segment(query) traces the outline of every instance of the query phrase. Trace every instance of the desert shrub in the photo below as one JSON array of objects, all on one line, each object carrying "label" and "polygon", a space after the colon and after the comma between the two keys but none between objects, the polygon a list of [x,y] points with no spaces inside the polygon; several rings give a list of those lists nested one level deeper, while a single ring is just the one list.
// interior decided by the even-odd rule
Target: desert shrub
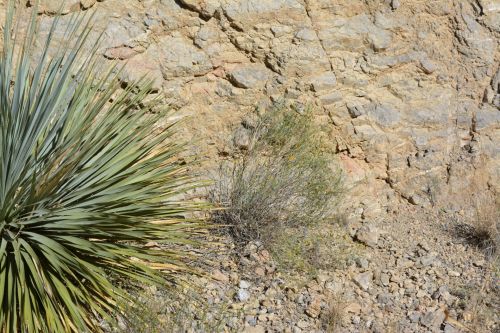
[{"label": "desert shrub", "polygon": [[496,203],[488,205],[484,204],[476,205],[476,215],[474,221],[475,232],[473,233],[475,240],[479,246],[485,250],[488,255],[493,256],[497,255],[497,252],[500,247],[500,204]]},{"label": "desert shrub", "polygon": [[211,200],[223,209],[215,211],[213,217],[215,222],[226,225],[231,235],[239,242],[245,242],[259,240],[269,244],[286,228],[313,225],[332,218],[335,209],[342,190],[342,179],[340,170],[336,165],[331,153],[324,149],[321,130],[314,124],[312,111],[308,110],[300,113],[283,105],[278,105],[265,114],[258,116],[253,125],[248,126],[249,145],[242,155],[231,164],[222,166],[211,195]]},{"label": "desert shrub", "polygon": [[[131,280],[143,284],[165,284],[174,281],[177,273],[188,268],[186,264],[188,255],[179,247],[189,242],[203,225],[198,221],[187,217],[197,206],[188,202],[179,202],[179,197],[196,184],[187,171],[188,165],[175,161],[183,146],[170,138],[175,130],[172,123],[161,128],[157,125],[166,115],[160,108],[159,99],[149,98],[151,83],[143,79],[122,90],[119,79],[120,70],[114,67],[97,75],[94,70],[103,61],[94,54],[85,54],[84,49],[96,50],[97,46],[86,41],[91,30],[89,17],[75,16],[65,28],[58,26],[57,18],[40,50],[33,47],[40,38],[35,7],[30,18],[15,15],[15,2],[10,0],[3,31],[3,47],[0,56],[0,332],[100,332],[99,320],[112,321],[111,313],[124,311],[118,306],[130,298],[122,283]],[[51,48],[51,40],[58,29],[66,30],[63,47]],[[158,109],[154,114],[148,111]]]},{"label": "desert shrub", "polygon": [[326,221],[310,226],[281,228],[268,245],[279,269],[285,272],[300,272],[301,278],[311,279],[318,275],[321,270],[330,271],[337,269],[343,269],[350,262],[354,261],[361,249],[358,244],[352,242],[346,228],[336,223],[332,225],[332,221]]},{"label": "desert shrub", "polygon": [[498,260],[499,255],[498,250],[500,247],[500,205],[492,199],[478,193],[471,203],[468,217],[466,222],[458,223],[455,226],[455,232],[457,236],[465,240],[470,244],[475,246],[483,251],[486,255],[494,260]]}]

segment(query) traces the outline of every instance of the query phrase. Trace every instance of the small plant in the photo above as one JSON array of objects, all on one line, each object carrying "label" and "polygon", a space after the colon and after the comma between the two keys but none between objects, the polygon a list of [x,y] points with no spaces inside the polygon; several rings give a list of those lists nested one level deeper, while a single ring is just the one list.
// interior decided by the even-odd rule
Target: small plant
[{"label": "small plant", "polygon": [[217,223],[226,225],[235,240],[242,243],[258,240],[269,244],[287,228],[310,226],[331,219],[342,192],[342,180],[341,173],[330,154],[323,146],[322,133],[315,124],[311,110],[300,113],[282,105],[278,105],[263,115],[259,116],[254,126],[248,128],[250,140],[248,147],[241,158],[237,159],[232,166],[223,166],[211,196],[212,201],[224,208],[215,212],[213,218]]},{"label": "small plant", "polygon": [[[122,323],[121,327],[114,328],[111,332],[122,333],[154,333],[177,332],[227,332],[229,328],[226,325],[231,319],[239,315],[234,310],[230,310],[228,300],[215,304],[209,304],[205,299],[201,299],[196,290],[189,288],[183,290],[158,288],[153,291],[149,288],[134,293],[135,298],[134,302],[126,305],[127,318]],[[235,326],[233,332],[239,331]]]},{"label": "small plant", "polygon": [[300,272],[301,277],[309,279],[317,275],[320,270],[332,271],[336,269],[345,268],[346,264],[358,255],[360,250],[358,244],[352,242],[349,234],[346,228],[338,224],[332,224],[330,220],[306,227],[282,228],[278,234],[274,236],[270,246],[270,250],[280,269],[285,272]]},{"label": "small plant", "polygon": [[[58,25],[56,18],[41,49],[35,52],[35,46],[39,40],[36,5],[29,20],[17,15],[14,23],[15,1],[10,1],[3,30],[3,47],[0,54],[0,313],[0,332],[101,332],[100,320],[112,321],[111,313],[124,313],[120,305],[131,297],[121,285],[130,280],[143,284],[165,284],[174,281],[179,271],[189,269],[185,263],[188,256],[180,247],[190,242],[204,224],[189,218],[189,214],[200,207],[188,202],[180,202],[179,197],[196,184],[187,172],[188,166],[177,162],[176,157],[183,146],[172,140],[173,123],[161,129],[157,124],[167,115],[162,110],[154,114],[148,111],[159,107],[159,99],[147,100],[152,85],[144,79],[121,90],[120,71],[115,67],[96,75],[95,70],[101,61],[96,55],[83,53],[91,30],[90,19],[76,15],[64,29]],[[65,30],[65,42],[57,49],[51,47],[51,41],[58,28]],[[89,46],[95,52],[98,44]],[[149,246],[153,241],[159,246]]]},{"label": "small plant", "polygon": [[484,249],[489,256],[494,256],[499,254],[497,252],[500,248],[500,204],[496,203],[491,205],[477,205],[477,210],[474,226],[476,230],[474,234],[479,246]]},{"label": "small plant", "polygon": [[493,261],[498,261],[500,245],[500,205],[492,200],[484,197],[482,198],[476,198],[472,204],[473,210],[470,218],[470,222],[456,225],[456,234],[461,238],[465,239],[468,243],[477,247],[483,251]]},{"label": "small plant", "polygon": [[326,333],[335,333],[341,330],[342,325],[345,315],[344,311],[345,303],[341,296],[335,295],[331,295],[327,302],[327,307],[323,311],[320,316],[322,327]]}]

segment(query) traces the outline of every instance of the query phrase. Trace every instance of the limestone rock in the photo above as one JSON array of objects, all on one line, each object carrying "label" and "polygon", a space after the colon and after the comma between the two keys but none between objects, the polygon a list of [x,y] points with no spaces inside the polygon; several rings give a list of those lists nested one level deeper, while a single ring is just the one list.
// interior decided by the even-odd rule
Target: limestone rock
[{"label": "limestone rock", "polygon": [[249,64],[240,66],[230,72],[228,76],[230,81],[236,86],[241,88],[250,89],[255,89],[262,88],[270,77],[270,74],[267,68],[264,66],[256,64]]},{"label": "limestone rock", "polygon": [[356,275],[353,279],[356,284],[362,289],[366,291],[367,290],[370,288],[373,277],[373,273],[371,272],[364,272],[366,273],[361,273]]},{"label": "limestone rock", "polygon": [[319,297],[314,297],[306,309],[306,311],[305,311],[307,315],[313,318],[317,318],[320,315],[321,311],[321,298]]},{"label": "limestone rock", "polygon": [[364,226],[357,230],[355,237],[358,241],[368,246],[373,247],[377,246],[379,235],[380,234],[377,228],[373,227],[374,226],[366,225],[368,226]]},{"label": "limestone rock", "polygon": [[245,289],[240,288],[237,293],[237,300],[240,302],[247,302],[245,301],[249,300],[250,296],[249,292]]},{"label": "limestone rock", "polygon": [[337,83],[336,77],[335,77],[334,73],[328,72],[311,78],[311,86],[313,91],[318,92],[331,89],[335,87]]},{"label": "limestone rock", "polygon": [[90,8],[95,4],[97,0],[80,0],[81,7],[84,9],[86,9]]},{"label": "limestone rock", "polygon": [[215,12],[220,6],[220,1],[218,0],[179,0],[181,4],[192,10],[199,12],[203,17],[209,18],[213,16]]},{"label": "limestone rock", "polygon": [[420,318],[420,323],[424,326],[430,329],[438,329],[446,317],[445,312],[440,309],[432,311],[434,310],[432,310],[427,312]]},{"label": "limestone rock", "polygon": [[245,328],[243,332],[246,333],[265,333],[266,331],[264,327],[260,325],[256,325],[254,326],[249,326]]},{"label": "limestone rock", "polygon": [[[79,10],[80,0],[40,0],[38,6],[40,12],[48,14],[58,14],[56,13],[67,14]],[[34,6],[37,0],[27,0],[27,5]]]}]

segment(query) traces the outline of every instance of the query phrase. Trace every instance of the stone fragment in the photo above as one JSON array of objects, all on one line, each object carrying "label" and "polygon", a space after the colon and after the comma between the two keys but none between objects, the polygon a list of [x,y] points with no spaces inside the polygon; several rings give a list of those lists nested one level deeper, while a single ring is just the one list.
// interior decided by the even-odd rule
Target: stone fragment
[{"label": "stone fragment", "polygon": [[427,74],[431,74],[436,71],[437,67],[435,63],[430,60],[426,58],[425,58],[421,60],[420,59],[420,64],[423,71]]},{"label": "stone fragment", "polygon": [[250,283],[245,280],[240,280],[239,285],[240,288],[243,289],[248,289],[250,287]]},{"label": "stone fragment", "polygon": [[237,300],[240,302],[246,302],[250,297],[250,296],[249,292],[245,289],[240,288],[237,293]]},{"label": "stone fragment", "polygon": [[394,106],[387,104],[379,104],[374,107],[372,107],[367,110],[368,116],[376,122],[379,126],[389,127],[397,125],[400,121],[400,113]]},{"label": "stone fragment", "polygon": [[283,36],[287,34],[292,32],[292,27],[284,25],[272,25],[270,29],[273,35],[278,38]]},{"label": "stone fragment", "polygon": [[364,113],[364,109],[362,105],[347,104],[347,108],[349,113],[352,118],[356,118],[360,116]]},{"label": "stone fragment", "polygon": [[378,229],[370,225],[366,225],[357,230],[357,231],[355,236],[356,240],[366,245],[371,247],[375,247],[377,245],[379,237],[379,233]]},{"label": "stone fragment", "polygon": [[118,47],[110,48],[105,51],[104,56],[109,59],[113,59],[124,60],[131,58],[139,53],[130,47],[122,46],[123,47]]},{"label": "stone fragment", "polygon": [[254,325],[256,326],[252,326],[244,327],[246,328],[242,331],[245,333],[265,333],[266,331],[264,327],[260,325]]},{"label": "stone fragment", "polygon": [[354,313],[356,314],[361,312],[362,308],[360,304],[355,302],[351,302],[344,307],[344,311],[348,313]]},{"label": "stone fragment", "polygon": [[257,276],[261,277],[265,276],[265,269],[261,267],[256,267],[254,271]]},{"label": "stone fragment", "polygon": [[312,41],[317,40],[317,36],[315,31],[311,29],[307,28],[305,28],[298,31],[295,36],[297,38],[304,41]]},{"label": "stone fragment", "polygon": [[229,281],[229,277],[225,274],[223,273],[219,270],[215,270],[212,274],[212,278],[217,281],[223,282],[227,282]]},{"label": "stone fragment", "polygon": [[299,320],[297,323],[297,327],[301,329],[307,329],[310,325],[310,323],[308,321],[304,320]]},{"label": "stone fragment", "polygon": [[500,128],[500,111],[496,108],[488,105],[484,105],[483,107],[476,112],[474,126],[474,131],[480,132],[492,128]]},{"label": "stone fragment", "polygon": [[397,268],[398,267],[405,268],[409,268],[414,266],[415,264],[416,263],[407,258],[398,258],[396,261]]},{"label": "stone fragment", "polygon": [[367,290],[370,288],[373,277],[373,273],[371,272],[364,272],[366,273],[361,273],[356,275],[353,279],[354,282],[362,289],[366,291]]},{"label": "stone fragment", "polygon": [[[38,5],[39,11],[43,13],[50,14],[56,14],[60,12],[62,14],[67,14],[78,10],[80,6],[80,0],[40,0]],[[37,0],[27,0],[27,5],[34,6]]]},{"label": "stone fragment", "polygon": [[398,9],[400,6],[400,1],[398,0],[391,0],[391,8],[394,10]]},{"label": "stone fragment", "polygon": [[220,0],[178,0],[180,3],[189,9],[197,12],[205,18],[209,18],[213,16],[215,12],[220,6]]},{"label": "stone fragment", "polygon": [[337,102],[341,101],[343,97],[341,92],[337,91],[335,91],[324,95],[321,95],[319,98],[323,105],[327,106]]},{"label": "stone fragment", "polygon": [[408,314],[408,318],[411,322],[416,323],[418,323],[421,317],[421,314],[417,312],[412,312]]},{"label": "stone fragment", "polygon": [[374,50],[378,52],[381,51],[385,50],[391,45],[392,39],[392,34],[388,31],[377,28],[370,33],[369,34],[369,39],[371,43]]},{"label": "stone fragment", "polygon": [[419,258],[419,261],[424,267],[429,266],[435,262],[436,257],[432,255],[428,255]]},{"label": "stone fragment", "polygon": [[305,311],[307,315],[313,318],[317,318],[320,314],[321,310],[321,298],[317,296],[315,297],[314,297],[308,306]]},{"label": "stone fragment", "polygon": [[443,322],[445,320],[446,316],[443,310],[439,309],[437,310],[432,310],[425,313],[420,319],[420,323],[424,326],[430,329],[438,329]]},{"label": "stone fragment", "polygon": [[384,273],[382,275],[381,273],[380,280],[383,286],[388,286],[390,282],[389,277],[389,275]]},{"label": "stone fragment", "polygon": [[159,53],[160,58],[159,59],[160,65],[164,78],[167,79],[174,77],[190,75],[198,76],[208,73],[213,67],[208,57],[205,53],[194,46],[192,42],[182,37],[171,37],[167,36],[159,41],[158,45],[160,46]]},{"label": "stone fragment", "polygon": [[392,295],[388,293],[382,293],[378,295],[377,296],[377,301],[382,304],[388,304],[392,299]]},{"label": "stone fragment", "polygon": [[93,6],[96,2],[96,0],[80,0],[81,7],[84,9],[87,9]]},{"label": "stone fragment", "polygon": [[460,333],[460,331],[453,326],[449,324],[446,324],[444,328],[444,333]]},{"label": "stone fragment", "polygon": [[331,89],[335,87],[337,83],[336,77],[334,73],[330,72],[328,72],[323,74],[313,77],[310,82],[311,82],[311,87],[313,91],[318,92]]},{"label": "stone fragment", "polygon": [[258,64],[250,64],[248,65],[243,65],[235,69],[229,73],[228,77],[231,83],[240,88],[251,89],[258,89],[263,87],[268,80],[270,76],[269,70],[265,66]]},{"label": "stone fragment", "polygon": [[356,263],[358,266],[359,267],[363,269],[367,269],[369,267],[369,263],[367,259],[365,258],[359,257],[357,258],[356,259]]},{"label": "stone fragment", "polygon": [[242,127],[241,127],[236,130],[234,135],[233,138],[233,145],[239,149],[244,150],[248,149],[251,140],[250,138],[250,134],[248,130]]}]

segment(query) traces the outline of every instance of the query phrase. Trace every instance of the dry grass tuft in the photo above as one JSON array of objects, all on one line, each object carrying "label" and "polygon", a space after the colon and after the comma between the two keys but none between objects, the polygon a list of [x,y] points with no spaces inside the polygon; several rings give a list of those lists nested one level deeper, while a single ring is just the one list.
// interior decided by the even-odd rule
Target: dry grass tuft
[{"label": "dry grass tuft", "polygon": [[327,333],[337,333],[341,329],[345,314],[344,308],[345,306],[345,302],[340,296],[336,295],[332,295],[328,300],[326,309],[322,313],[320,318],[322,325],[322,329]]},{"label": "dry grass tuft", "polygon": [[494,260],[498,255],[498,251],[500,248],[500,203],[488,201],[488,200],[481,201],[481,199],[476,199],[473,204],[474,210],[471,222],[459,224],[456,229],[458,236],[466,240],[470,244],[475,246],[484,251],[486,255]]}]

